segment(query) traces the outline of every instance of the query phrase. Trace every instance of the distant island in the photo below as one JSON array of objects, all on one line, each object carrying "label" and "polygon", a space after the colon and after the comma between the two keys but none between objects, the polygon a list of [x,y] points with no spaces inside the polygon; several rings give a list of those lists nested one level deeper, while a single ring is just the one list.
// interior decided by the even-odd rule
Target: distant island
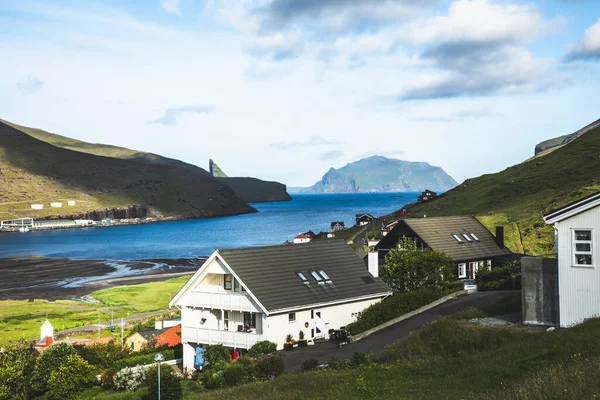
[{"label": "distant island", "polygon": [[251,203],[290,201],[292,198],[287,191],[286,185],[278,182],[266,181],[251,177],[230,177],[211,159],[209,162],[209,172],[216,179],[232,188],[237,195],[243,200],[249,203]]},{"label": "distant island", "polygon": [[313,186],[306,188],[288,188],[290,193],[342,193],[405,192],[416,192],[428,189],[435,191],[446,191],[456,186],[457,182],[440,167],[432,166],[425,162],[412,162],[378,156],[372,156],[349,164],[339,169],[332,168],[317,182]]}]

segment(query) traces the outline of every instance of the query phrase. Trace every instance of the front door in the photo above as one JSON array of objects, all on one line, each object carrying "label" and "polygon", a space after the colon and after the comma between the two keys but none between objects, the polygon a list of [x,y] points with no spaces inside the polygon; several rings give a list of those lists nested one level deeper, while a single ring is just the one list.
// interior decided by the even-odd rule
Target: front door
[{"label": "front door", "polygon": [[314,340],[314,338],[322,338],[325,336],[323,330],[322,309],[316,309],[311,311],[311,336]]},{"label": "front door", "polygon": [[469,265],[469,274],[468,278],[471,279],[475,279],[476,277],[476,273],[478,269],[478,262],[470,262]]}]

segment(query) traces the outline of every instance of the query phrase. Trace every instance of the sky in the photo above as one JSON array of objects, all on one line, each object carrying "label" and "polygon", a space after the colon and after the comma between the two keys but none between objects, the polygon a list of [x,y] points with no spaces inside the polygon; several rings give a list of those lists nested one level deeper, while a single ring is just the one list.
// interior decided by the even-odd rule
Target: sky
[{"label": "sky", "polygon": [[600,117],[600,1],[590,0],[201,0],[72,0],[0,0],[0,118],[89,142],[113,144],[179,159],[207,169],[210,157],[230,176],[252,176],[296,186],[311,186],[331,167],[339,168],[370,154],[439,165],[458,181],[501,170],[529,158],[538,142],[577,130]]}]

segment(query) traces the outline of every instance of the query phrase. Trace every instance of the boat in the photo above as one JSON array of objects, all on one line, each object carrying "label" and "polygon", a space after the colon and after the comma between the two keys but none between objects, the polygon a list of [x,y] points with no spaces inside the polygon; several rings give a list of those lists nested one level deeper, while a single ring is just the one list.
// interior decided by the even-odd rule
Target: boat
[{"label": "boat", "polygon": [[19,232],[29,232],[29,228],[25,227],[21,227],[20,229],[19,227]]}]

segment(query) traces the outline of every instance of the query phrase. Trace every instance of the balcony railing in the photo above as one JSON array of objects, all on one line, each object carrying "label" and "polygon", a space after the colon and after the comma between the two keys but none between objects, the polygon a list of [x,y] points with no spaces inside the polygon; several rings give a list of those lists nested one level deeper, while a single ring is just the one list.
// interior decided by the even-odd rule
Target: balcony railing
[{"label": "balcony railing", "polygon": [[232,331],[226,331],[206,329],[184,326],[182,330],[182,340],[188,343],[211,344],[221,344],[227,347],[231,347],[245,349],[250,349],[256,342],[263,340],[263,335],[252,333]]},{"label": "balcony railing", "polygon": [[258,313],[262,312],[254,303],[249,296],[243,294],[231,293],[211,293],[196,291],[190,291],[184,298],[181,305],[195,307],[205,309],[217,309],[233,311]]}]

